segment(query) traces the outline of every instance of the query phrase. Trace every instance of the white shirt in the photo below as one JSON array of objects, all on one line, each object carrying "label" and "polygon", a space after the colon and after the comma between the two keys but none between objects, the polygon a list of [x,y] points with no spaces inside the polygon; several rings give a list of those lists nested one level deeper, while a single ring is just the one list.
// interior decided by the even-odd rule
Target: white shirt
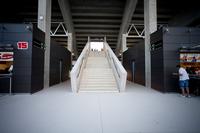
[{"label": "white shirt", "polygon": [[184,68],[180,67],[179,70],[179,80],[189,80],[189,77],[187,72]]}]

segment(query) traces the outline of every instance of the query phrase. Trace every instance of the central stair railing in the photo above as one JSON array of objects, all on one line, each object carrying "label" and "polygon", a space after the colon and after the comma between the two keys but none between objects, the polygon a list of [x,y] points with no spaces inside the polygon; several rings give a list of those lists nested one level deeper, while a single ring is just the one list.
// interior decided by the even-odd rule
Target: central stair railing
[{"label": "central stair railing", "polygon": [[80,86],[80,82],[82,75],[83,70],[85,67],[89,53],[90,47],[90,40],[88,37],[88,41],[80,55],[77,60],[75,64],[70,73],[71,78],[71,82],[72,92],[78,92],[79,86]]},{"label": "central stair railing", "polygon": [[112,50],[106,41],[106,37],[104,40],[104,50],[106,54],[106,56],[111,67],[113,71],[114,75],[117,85],[118,88],[120,92],[121,92],[125,91],[127,78],[127,73],[126,71],[119,60],[118,59],[117,57]]}]

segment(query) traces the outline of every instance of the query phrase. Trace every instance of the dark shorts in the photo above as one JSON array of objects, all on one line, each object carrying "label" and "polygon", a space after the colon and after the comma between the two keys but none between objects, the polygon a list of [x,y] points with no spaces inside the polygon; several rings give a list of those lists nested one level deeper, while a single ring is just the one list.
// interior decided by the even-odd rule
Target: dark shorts
[{"label": "dark shorts", "polygon": [[189,80],[180,80],[179,82],[179,86],[182,90],[183,89],[187,87],[189,87]]}]

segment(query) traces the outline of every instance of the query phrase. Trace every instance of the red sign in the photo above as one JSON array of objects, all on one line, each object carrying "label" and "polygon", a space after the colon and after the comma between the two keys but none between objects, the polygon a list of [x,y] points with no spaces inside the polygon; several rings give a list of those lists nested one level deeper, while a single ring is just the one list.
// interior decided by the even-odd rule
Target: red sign
[{"label": "red sign", "polygon": [[13,52],[0,52],[0,61],[13,61]]},{"label": "red sign", "polygon": [[17,48],[20,49],[28,49],[28,42],[17,42]]}]

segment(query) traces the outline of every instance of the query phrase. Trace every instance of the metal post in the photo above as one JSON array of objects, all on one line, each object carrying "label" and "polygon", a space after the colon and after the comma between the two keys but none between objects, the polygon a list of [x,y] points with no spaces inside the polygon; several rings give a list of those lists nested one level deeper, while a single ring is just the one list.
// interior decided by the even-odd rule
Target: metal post
[{"label": "metal post", "polygon": [[60,80],[60,84],[62,81],[62,60],[60,60],[59,65],[59,70]]}]

